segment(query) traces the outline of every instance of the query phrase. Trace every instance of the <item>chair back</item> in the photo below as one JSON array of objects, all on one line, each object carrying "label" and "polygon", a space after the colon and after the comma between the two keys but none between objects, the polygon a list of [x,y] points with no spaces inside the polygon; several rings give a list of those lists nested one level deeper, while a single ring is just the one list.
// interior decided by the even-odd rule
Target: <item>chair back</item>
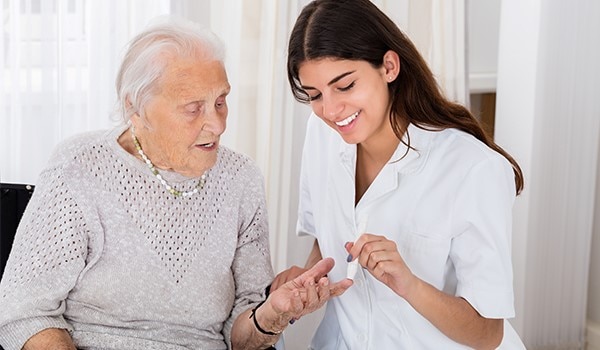
[{"label": "chair back", "polygon": [[24,211],[30,199],[34,189],[34,185],[24,184],[0,183],[0,280],[5,268],[17,228]]}]

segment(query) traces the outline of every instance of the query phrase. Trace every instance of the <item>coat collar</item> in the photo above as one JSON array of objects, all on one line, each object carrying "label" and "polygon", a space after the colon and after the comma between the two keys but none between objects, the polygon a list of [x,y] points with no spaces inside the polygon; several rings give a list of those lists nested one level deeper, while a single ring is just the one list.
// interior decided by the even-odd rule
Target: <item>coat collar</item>
[{"label": "coat collar", "polygon": [[[388,164],[394,168],[398,173],[403,174],[415,173],[421,170],[427,160],[432,142],[437,132],[422,129],[411,123],[408,127],[407,131],[403,137],[403,142],[400,142],[393,154]],[[342,162],[354,170],[356,158],[356,145],[346,143],[340,138],[339,154]],[[411,149],[405,145],[410,142]]]}]

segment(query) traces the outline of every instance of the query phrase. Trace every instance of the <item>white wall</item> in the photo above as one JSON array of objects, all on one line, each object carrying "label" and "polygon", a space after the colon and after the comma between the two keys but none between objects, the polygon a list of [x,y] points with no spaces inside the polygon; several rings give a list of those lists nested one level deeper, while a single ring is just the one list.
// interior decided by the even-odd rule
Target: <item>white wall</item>
[{"label": "white wall", "polygon": [[469,87],[470,93],[479,93],[496,92],[496,87],[498,56],[498,46],[500,11],[500,0],[488,0],[484,1],[474,0],[469,0],[467,3],[467,40]]},{"label": "white wall", "polygon": [[[587,334],[588,332],[588,341],[590,346],[588,350],[600,350],[600,183],[600,175],[597,179],[593,231],[592,236],[591,253],[588,296],[588,307],[587,311],[588,323]],[[599,167],[597,173],[600,174],[600,159],[598,161]],[[600,149],[598,153],[600,157]]]},{"label": "white wall", "polygon": [[[595,1],[528,0],[517,2],[506,1],[502,3],[498,77],[498,91],[496,121],[496,140],[518,159],[526,176],[526,189],[515,204],[514,237],[515,288],[517,313],[516,326],[529,349],[583,349],[587,297],[591,234],[593,229],[595,192],[598,180],[597,170],[600,132],[600,106],[596,101],[600,91],[600,49],[597,44],[599,30],[600,3]],[[597,304],[598,292],[590,300]]]}]

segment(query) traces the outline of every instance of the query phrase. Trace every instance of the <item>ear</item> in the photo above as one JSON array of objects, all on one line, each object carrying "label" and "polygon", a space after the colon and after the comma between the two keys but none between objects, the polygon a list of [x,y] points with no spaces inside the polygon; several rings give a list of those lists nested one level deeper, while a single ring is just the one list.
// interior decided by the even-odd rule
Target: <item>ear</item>
[{"label": "ear", "polygon": [[400,71],[400,62],[399,55],[395,51],[389,50],[383,55],[383,67],[384,71],[385,79],[389,84],[396,79]]},{"label": "ear", "polygon": [[[140,116],[138,112],[134,112],[129,118],[129,122],[134,126],[136,130],[140,130],[141,128],[146,126],[146,123],[144,119]],[[128,109],[132,108],[132,104],[130,100],[129,96],[127,96],[125,102],[127,109]]]}]

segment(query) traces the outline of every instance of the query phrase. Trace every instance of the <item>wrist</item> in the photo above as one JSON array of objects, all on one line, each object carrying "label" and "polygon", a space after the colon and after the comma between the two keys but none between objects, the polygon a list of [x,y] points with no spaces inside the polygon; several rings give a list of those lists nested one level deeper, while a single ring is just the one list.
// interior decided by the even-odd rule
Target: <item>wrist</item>
[{"label": "wrist", "polygon": [[251,311],[249,318],[252,319],[254,326],[258,332],[267,335],[272,336],[276,336],[282,333],[286,325],[285,321],[282,326],[280,326],[281,322],[277,321],[282,317],[276,317],[275,319],[267,317],[268,313],[267,307],[273,311],[272,314],[277,314],[272,308],[269,303],[266,303],[266,299],[255,306]]},{"label": "wrist", "polygon": [[399,287],[396,293],[406,300],[412,304],[412,300],[420,295],[421,295],[421,291],[423,287],[423,281],[415,275],[411,275],[410,281],[404,285]]}]

